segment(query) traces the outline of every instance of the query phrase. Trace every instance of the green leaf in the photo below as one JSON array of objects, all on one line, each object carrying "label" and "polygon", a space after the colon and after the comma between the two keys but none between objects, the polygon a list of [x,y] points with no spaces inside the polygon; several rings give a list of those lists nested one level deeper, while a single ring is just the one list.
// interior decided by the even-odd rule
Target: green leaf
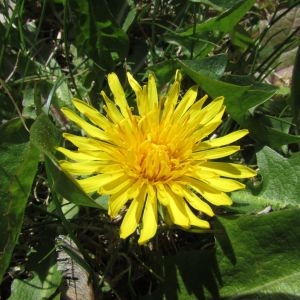
[{"label": "green leaf", "polygon": [[[0,228],[1,235],[0,244],[0,282],[10,262],[13,251],[18,239],[21,229],[23,223],[24,213],[31,190],[31,188],[36,172],[39,159],[38,152],[31,143],[23,141],[23,137],[19,139],[24,128],[16,126],[16,122],[11,122],[5,125],[5,130],[1,130],[3,140],[0,145],[0,201],[0,213],[1,217]],[[3,141],[8,140],[4,133],[9,133],[9,144]]]},{"label": "green leaf", "polygon": [[109,71],[113,69],[115,59],[121,62],[127,54],[128,50],[128,38],[126,34],[117,24],[108,6],[106,1],[101,0],[97,1],[76,1],[72,0],[68,2],[71,7],[67,8],[72,10],[72,19],[70,24],[74,30],[75,44],[77,46],[80,55],[84,56],[86,55],[95,61],[99,65]]},{"label": "green leaf", "polygon": [[196,28],[196,33],[215,30],[220,31],[226,33],[230,32],[234,27],[242,18],[248,11],[252,7],[255,2],[254,0],[246,0],[244,1],[238,1],[235,5],[218,16],[210,19],[202,23],[198,24],[194,30],[194,28],[190,28],[190,29],[183,33],[183,35],[193,35],[194,31]]},{"label": "green leaf", "polygon": [[262,150],[257,153],[257,161],[261,176],[262,176],[262,184],[252,192],[250,189],[233,192],[232,197],[237,207],[252,213],[253,209],[257,211],[265,207],[270,205],[274,208],[282,208],[288,206],[295,206],[299,207],[300,203],[299,197],[300,193],[299,176],[300,178],[300,157],[299,153],[289,158],[285,158],[270,148],[265,146]]},{"label": "green leaf", "polygon": [[52,298],[58,289],[61,283],[62,275],[56,263],[57,256],[54,250],[55,235],[57,234],[56,229],[50,225],[40,226],[36,237],[36,241],[30,250],[30,253],[27,258],[26,267],[27,272],[32,276],[23,280],[19,279],[14,280],[11,287],[11,295],[8,300],[32,299],[33,300],[48,299],[52,299]]},{"label": "green leaf", "polygon": [[12,300],[29,299],[33,300],[50,299],[54,294],[58,288],[61,282],[61,273],[57,270],[57,266],[54,265],[49,268],[47,275],[43,280],[39,277],[37,273],[33,273],[31,279],[27,280],[21,280],[17,279],[13,281],[12,288],[12,295],[7,299]]},{"label": "green leaf", "polygon": [[248,115],[245,120],[241,123],[244,127],[248,128],[252,137],[261,145],[267,145],[273,148],[277,148],[283,145],[287,145],[293,143],[300,143],[300,135],[292,135],[266,125],[260,120],[260,116],[255,116],[257,115],[252,116]]},{"label": "green leaf", "polygon": [[[217,241],[216,249],[212,248],[195,250],[195,246],[190,249],[181,250],[176,254],[163,257],[160,262],[161,270],[159,274],[164,280],[155,292],[142,299],[165,299],[169,300],[178,299],[182,300],[197,299],[201,300],[216,299],[298,299],[293,297],[300,296],[299,284],[300,276],[300,255],[299,250],[300,244],[299,217],[300,209],[289,209],[262,215],[243,216],[238,218],[217,218],[213,227]],[[193,241],[199,241],[204,235],[195,236]]]},{"label": "green leaf", "polygon": [[49,119],[47,115],[42,112],[37,118],[33,124],[30,131],[30,140],[42,153],[51,158],[55,159],[54,155],[56,147],[58,147],[60,139],[60,132],[55,126]]},{"label": "green leaf", "polygon": [[300,243],[300,230],[299,232],[300,220],[299,216],[300,210],[294,208],[270,213],[265,215],[245,216],[235,219],[231,219],[219,218],[219,226],[215,229],[219,230],[219,236],[227,238],[227,242],[222,241],[222,246],[217,248],[218,267],[221,274],[222,286],[220,290],[221,297],[234,297],[234,299],[263,299],[269,295],[269,299],[296,299],[292,297],[300,296],[299,282],[300,278],[300,255],[299,251]]},{"label": "green leaf", "polygon": [[208,77],[211,79],[217,79],[221,77],[224,73],[227,63],[227,56],[223,54],[219,54],[221,55],[216,55],[211,57],[195,60],[187,60],[181,61],[182,65],[183,66],[185,71],[196,72],[202,74],[200,75],[204,77]]},{"label": "green leaf", "polygon": [[37,229],[34,235],[35,241],[31,246],[26,257],[25,267],[27,274],[31,274],[25,279],[15,279],[12,284],[11,289],[11,295],[9,300],[30,299],[34,300],[47,299],[52,299],[52,298],[58,289],[61,283],[62,275],[58,268],[56,263],[57,257],[55,250],[55,238],[57,235],[57,228],[53,226],[53,222],[43,222],[35,224]]}]

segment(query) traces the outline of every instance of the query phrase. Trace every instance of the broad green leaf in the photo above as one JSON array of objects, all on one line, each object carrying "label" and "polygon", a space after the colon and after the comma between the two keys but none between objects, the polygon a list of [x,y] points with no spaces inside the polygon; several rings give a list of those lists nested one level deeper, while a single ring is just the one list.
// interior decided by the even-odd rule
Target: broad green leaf
[{"label": "broad green leaf", "polygon": [[[300,278],[300,254],[299,250],[300,244],[300,230],[299,232],[300,220],[299,215],[300,209],[293,208],[270,213],[265,215],[259,215],[245,216],[234,219],[219,218],[219,235],[223,240],[217,250],[218,268],[221,276],[222,284],[220,291],[221,297],[228,297],[236,299],[264,299],[264,297],[270,297],[267,299],[297,299],[292,297],[300,296],[299,282]],[[226,236],[227,242],[223,241]]]},{"label": "broad green leaf", "polygon": [[0,244],[0,282],[10,262],[13,250],[18,241],[19,236],[23,222],[24,212],[27,205],[28,198],[30,194],[33,181],[36,174],[39,158],[38,153],[31,143],[25,142],[22,136],[23,128],[16,126],[18,122],[11,122],[0,129],[2,140],[0,144],[0,201],[0,213],[1,217],[0,228],[1,235]]},{"label": "broad green leaf", "polygon": [[63,171],[60,167],[55,156],[55,150],[59,143],[60,137],[59,139],[60,134],[58,130],[50,120],[46,114],[40,114],[34,123],[31,128],[30,137],[31,142],[46,156],[46,166],[48,177],[49,184],[52,189],[71,202],[80,205],[92,207],[101,208],[98,204],[85,193],[71,176]]},{"label": "broad green leaf", "polygon": [[242,97],[238,100],[233,97],[228,97],[226,104],[228,109],[236,115],[240,116],[250,109],[264,103],[272,97],[277,91],[277,87],[267,84],[262,83],[254,80],[248,76],[243,76],[232,75],[228,76],[224,76],[221,80],[234,85],[240,87],[248,86],[249,88]]},{"label": "broad green leaf", "polygon": [[57,291],[61,283],[62,277],[62,273],[58,268],[56,262],[57,257],[55,251],[53,253],[55,229],[53,232],[53,228],[47,226],[43,228],[40,228],[40,232],[42,232],[43,236],[39,237],[37,244],[31,251],[32,252],[28,255],[26,267],[31,276],[27,279],[15,279],[12,284],[11,289],[11,294],[8,300],[15,300],[28,299],[32,300],[51,299]]},{"label": "broad green leaf", "polygon": [[[178,299],[183,300],[196,299],[200,300],[225,299],[297,299],[292,297],[300,296],[299,284],[300,276],[300,254],[299,250],[300,244],[299,217],[300,209],[289,209],[262,215],[243,216],[238,218],[217,218],[213,227],[217,241],[216,249],[212,248],[195,250],[193,246],[190,250],[184,249],[173,255],[162,257],[160,264],[161,270],[159,274],[164,280],[155,292],[142,299],[164,299],[169,300]],[[203,235],[195,236],[193,240],[197,241],[203,239]]]},{"label": "broad green leaf", "polygon": [[262,179],[262,183],[259,188],[251,192],[250,189],[233,192],[232,197],[237,208],[249,212],[253,212],[252,210],[258,211],[267,206],[271,205],[273,209],[286,207],[289,206],[294,206],[299,207],[300,203],[300,187],[299,183],[300,171],[300,157],[299,153],[289,158],[285,158],[270,148],[265,146],[262,150],[257,153],[257,162]]},{"label": "broad green leaf", "polygon": [[30,300],[53,299],[51,298],[59,287],[61,282],[61,273],[57,270],[57,266],[53,264],[53,266],[49,268],[46,278],[42,280],[37,273],[33,273],[31,279],[27,280],[21,280],[17,279],[13,281],[12,288],[12,295],[7,299],[11,300],[30,299]]},{"label": "broad green leaf", "polygon": [[195,29],[191,28],[183,33],[183,35],[193,35],[194,31],[198,32],[196,33],[215,30],[220,31],[226,33],[230,32],[234,27],[248,11],[252,7],[255,2],[254,0],[246,0],[244,1],[240,1],[230,8],[223,13],[216,17],[210,19],[204,22],[197,25]]},{"label": "broad green leaf", "polygon": [[60,286],[62,278],[62,274],[58,269],[56,262],[57,256],[54,250],[55,242],[56,228],[50,225],[41,225],[35,237],[36,241],[30,250],[30,252],[27,257],[26,266],[26,270],[30,275],[30,277],[22,280],[20,279],[15,279],[12,284],[11,289],[11,295],[8,300],[13,300],[28,299],[32,300],[51,299],[57,291]]},{"label": "broad green leaf", "polygon": [[31,128],[30,133],[30,140],[42,153],[51,158],[54,159],[55,148],[59,146],[60,138],[60,132],[49,119],[47,115],[42,112],[37,118]]},{"label": "broad green leaf", "polygon": [[205,76],[211,79],[217,79],[221,77],[224,73],[227,63],[227,56],[222,54],[202,59],[194,60],[185,60],[181,62],[192,71],[201,73],[201,76],[205,77]]}]

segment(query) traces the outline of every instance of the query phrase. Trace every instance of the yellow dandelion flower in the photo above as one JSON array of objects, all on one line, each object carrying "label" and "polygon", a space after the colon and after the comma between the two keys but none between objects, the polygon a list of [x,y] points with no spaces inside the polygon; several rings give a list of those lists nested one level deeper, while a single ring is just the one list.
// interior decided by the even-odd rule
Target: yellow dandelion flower
[{"label": "yellow dandelion flower", "polygon": [[224,111],[224,97],[218,97],[204,107],[207,96],[197,100],[197,86],[191,87],[179,101],[181,74],[177,70],[175,80],[164,97],[159,98],[154,75],[150,74],[147,85],[142,86],[127,72],[128,81],[136,96],[137,113],[129,107],[124,91],[116,74],[112,73],[108,75],[108,83],[113,96],[112,101],[102,90],[101,94],[105,102],[106,116],[81,100],[73,99],[74,106],[86,119],[82,118],[68,108],[63,108],[64,115],[84,130],[86,136],[78,136],[67,133],[63,134],[64,138],[72,143],[78,148],[75,152],[62,147],[57,148],[69,159],[59,162],[62,168],[76,177],[79,184],[85,192],[110,195],[108,213],[113,219],[128,202],[128,207],[120,228],[120,236],[125,239],[136,231],[140,225],[139,245],[145,243],[156,234],[158,219],[158,206],[164,207],[172,223],[185,228],[196,227],[209,228],[209,223],[195,215],[197,211],[213,217],[214,213],[208,202],[214,205],[230,205],[233,200],[225,193],[244,188],[244,184],[233,179],[254,177],[255,171],[243,165],[221,162],[212,160],[228,156],[238,151],[240,146],[227,146],[249,133],[247,130],[239,130],[222,137],[210,140],[206,138],[221,124]]}]

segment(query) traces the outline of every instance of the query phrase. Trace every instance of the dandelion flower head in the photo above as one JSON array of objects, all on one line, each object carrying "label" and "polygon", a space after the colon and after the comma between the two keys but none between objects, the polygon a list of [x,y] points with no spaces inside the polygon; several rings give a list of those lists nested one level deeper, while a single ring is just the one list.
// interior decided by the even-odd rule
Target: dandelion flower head
[{"label": "dandelion flower head", "polygon": [[192,227],[209,228],[209,222],[200,218],[198,212],[210,216],[215,215],[210,205],[231,205],[232,200],[226,193],[246,187],[236,179],[252,177],[256,175],[255,171],[243,165],[213,160],[229,156],[238,151],[241,147],[234,145],[229,145],[247,134],[248,130],[239,130],[223,136],[212,139],[208,138],[222,122],[222,118],[225,109],[223,97],[217,97],[205,106],[207,95],[197,100],[197,87],[193,86],[180,98],[181,73],[177,71],[173,82],[166,95],[159,98],[154,75],[150,73],[147,85],[141,86],[128,71],[127,76],[128,82],[135,94],[136,102],[136,110],[129,107],[124,91],[116,74],[112,73],[108,75],[108,84],[114,99],[109,98],[104,91],[100,92],[105,102],[105,115],[81,100],[73,99],[74,106],[84,117],[80,116],[68,108],[63,108],[64,114],[85,132],[85,136],[79,136],[68,133],[63,134],[64,138],[76,146],[78,150],[74,151],[61,147],[57,148],[69,159],[60,161],[61,168],[76,177],[77,182],[85,192],[109,195],[108,214],[114,219],[126,205],[127,209],[120,227],[120,238],[127,238],[139,228],[139,244],[144,244],[156,234],[159,215],[159,211],[164,211],[172,223],[186,229]]}]

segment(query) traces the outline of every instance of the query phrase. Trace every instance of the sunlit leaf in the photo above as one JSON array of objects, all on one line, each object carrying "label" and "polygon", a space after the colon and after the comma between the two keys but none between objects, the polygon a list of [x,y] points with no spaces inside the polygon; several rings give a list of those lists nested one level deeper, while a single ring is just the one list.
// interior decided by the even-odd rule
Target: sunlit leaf
[{"label": "sunlit leaf", "polygon": [[270,148],[265,146],[262,150],[257,153],[257,161],[259,169],[259,172],[262,178],[262,185],[251,192],[249,189],[233,192],[232,197],[237,208],[249,212],[247,213],[257,212],[270,205],[273,209],[291,206],[300,207],[300,186],[298,182],[300,175],[300,155],[296,154],[289,158],[285,158]]},{"label": "sunlit leaf", "polygon": [[240,1],[236,2],[234,6],[227,10],[223,13],[216,17],[209,19],[203,23],[197,24],[195,29],[191,28],[183,34],[186,35],[193,34],[194,30],[196,30],[196,32],[200,32],[213,30],[217,30],[225,33],[230,32],[233,28],[241,19],[248,11],[253,5],[255,1],[253,0],[246,0],[244,1]]},{"label": "sunlit leaf", "polygon": [[217,251],[218,265],[221,280],[220,291],[221,296],[236,299],[293,299],[300,296],[299,284],[300,276],[299,270],[300,266],[300,255],[299,251],[300,243],[300,232],[298,229],[300,225],[300,221],[299,217],[300,209],[293,208],[263,215],[244,216],[236,219],[231,219],[219,218],[219,224],[217,228],[221,237],[225,235],[227,239],[227,242],[223,240]]},{"label": "sunlit leaf", "polygon": [[[299,217],[300,209],[289,209],[262,215],[253,215],[236,218],[218,218],[213,227],[217,242],[216,249],[209,247],[205,249],[180,250],[177,254],[164,256],[160,263],[162,269],[159,274],[164,280],[151,296],[144,297],[143,299],[154,299],[163,300],[182,299],[186,300],[193,299],[205,300],[212,299],[293,299],[300,296],[299,283],[300,254],[299,250],[300,244]],[[203,235],[194,236],[195,241],[203,239]]]}]

